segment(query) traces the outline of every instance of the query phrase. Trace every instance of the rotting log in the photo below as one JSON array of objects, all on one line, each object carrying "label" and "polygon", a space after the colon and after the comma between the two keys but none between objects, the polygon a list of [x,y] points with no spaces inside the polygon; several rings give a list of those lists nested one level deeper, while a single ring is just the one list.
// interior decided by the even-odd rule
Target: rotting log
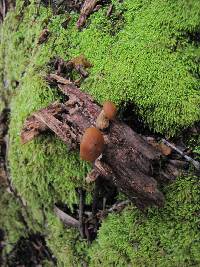
[{"label": "rotting log", "polygon": [[[145,138],[135,132],[123,122],[116,119],[117,120],[111,122],[109,128],[103,132],[104,138],[106,144],[101,158],[96,160],[93,164],[93,170],[92,174],[112,181],[113,184],[117,186],[118,190],[123,192],[133,202],[140,208],[144,208],[150,205],[164,206],[164,197],[159,188],[160,183],[164,183],[169,181],[173,181],[180,172],[182,164],[177,165],[165,156],[158,150],[147,142]],[[68,145],[70,150],[78,150],[81,138],[86,128],[94,126],[101,109],[89,95],[80,91],[72,82],[66,85],[60,84],[58,86],[61,92],[67,96],[68,101],[64,103],[53,103],[48,107],[40,110],[31,115],[26,121],[22,130],[21,135],[22,143],[26,143],[42,132],[49,129],[55,133],[62,141]]]}]

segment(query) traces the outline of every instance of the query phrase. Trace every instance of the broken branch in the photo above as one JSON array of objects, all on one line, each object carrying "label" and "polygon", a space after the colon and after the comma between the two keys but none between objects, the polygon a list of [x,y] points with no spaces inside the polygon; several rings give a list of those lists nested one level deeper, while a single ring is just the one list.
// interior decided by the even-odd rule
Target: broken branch
[{"label": "broken branch", "polygon": [[200,170],[200,163],[197,161],[196,161],[190,157],[184,154],[184,152],[183,152],[172,144],[167,141],[168,140],[162,139],[162,142],[166,145],[173,149],[174,150],[187,160],[187,161],[192,163],[194,167],[198,170]]}]

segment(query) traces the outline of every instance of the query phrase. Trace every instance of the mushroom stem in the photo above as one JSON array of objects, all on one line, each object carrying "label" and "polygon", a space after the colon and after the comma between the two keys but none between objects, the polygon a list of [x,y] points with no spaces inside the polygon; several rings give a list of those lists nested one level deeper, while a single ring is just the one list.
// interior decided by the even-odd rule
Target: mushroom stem
[{"label": "mushroom stem", "polygon": [[89,183],[94,182],[100,175],[98,171],[94,169],[86,176],[86,182]]},{"label": "mushroom stem", "polygon": [[109,120],[106,116],[104,110],[102,110],[98,116],[96,122],[96,127],[101,130],[108,128],[109,124]]}]

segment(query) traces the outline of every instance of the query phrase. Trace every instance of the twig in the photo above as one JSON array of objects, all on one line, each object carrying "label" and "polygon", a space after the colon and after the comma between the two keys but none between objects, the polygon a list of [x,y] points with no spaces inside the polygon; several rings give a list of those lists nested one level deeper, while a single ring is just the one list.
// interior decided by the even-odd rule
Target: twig
[{"label": "twig", "polygon": [[122,209],[126,207],[125,206],[129,205],[131,202],[130,200],[126,200],[118,203],[116,203],[110,208],[108,210],[109,213],[113,212],[117,210],[117,211]]},{"label": "twig", "polygon": [[3,20],[5,18],[6,14],[6,4],[5,0],[3,0],[2,3],[2,10]]},{"label": "twig", "polygon": [[101,181],[100,177],[98,177],[95,181],[95,186],[93,195],[92,210],[92,215],[95,216],[97,212],[97,206],[99,193]]},{"label": "twig", "polygon": [[83,190],[80,188],[79,187],[78,192],[80,197],[79,208],[79,230],[82,238],[84,238],[85,237],[84,230],[83,213],[84,211],[84,200],[85,198]]},{"label": "twig", "polygon": [[125,207],[131,203],[131,201],[130,200],[126,200],[118,203],[115,203],[111,208],[103,210],[98,211],[98,214],[97,212],[96,217],[102,220],[103,219],[109,214],[107,213],[118,212],[122,211]]},{"label": "twig", "polygon": [[111,16],[113,9],[114,5],[112,4],[111,4],[108,9],[106,16],[109,17]]},{"label": "twig", "polygon": [[170,147],[178,153],[187,160],[187,161],[192,163],[194,167],[198,170],[200,170],[200,163],[197,161],[196,161],[190,157],[184,154],[184,152],[183,152],[172,144],[167,141],[168,140],[162,139],[161,141],[166,145]]},{"label": "twig", "polygon": [[79,221],[67,214],[61,210],[56,206],[54,206],[54,211],[56,215],[64,224],[64,225],[72,227],[79,228],[80,226],[80,225]]}]

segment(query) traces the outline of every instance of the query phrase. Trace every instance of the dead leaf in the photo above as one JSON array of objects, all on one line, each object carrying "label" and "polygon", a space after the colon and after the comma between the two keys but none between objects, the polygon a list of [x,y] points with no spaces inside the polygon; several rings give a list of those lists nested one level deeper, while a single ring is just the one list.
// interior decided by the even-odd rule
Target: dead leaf
[{"label": "dead leaf", "polygon": [[47,41],[47,40],[49,36],[50,32],[47,28],[43,30],[40,35],[38,40],[38,44],[41,44]]},{"label": "dead leaf", "polygon": [[84,68],[88,68],[92,67],[92,65],[86,58],[82,53],[81,55],[76,57],[69,61],[72,63],[73,63],[74,67],[81,66]]}]

